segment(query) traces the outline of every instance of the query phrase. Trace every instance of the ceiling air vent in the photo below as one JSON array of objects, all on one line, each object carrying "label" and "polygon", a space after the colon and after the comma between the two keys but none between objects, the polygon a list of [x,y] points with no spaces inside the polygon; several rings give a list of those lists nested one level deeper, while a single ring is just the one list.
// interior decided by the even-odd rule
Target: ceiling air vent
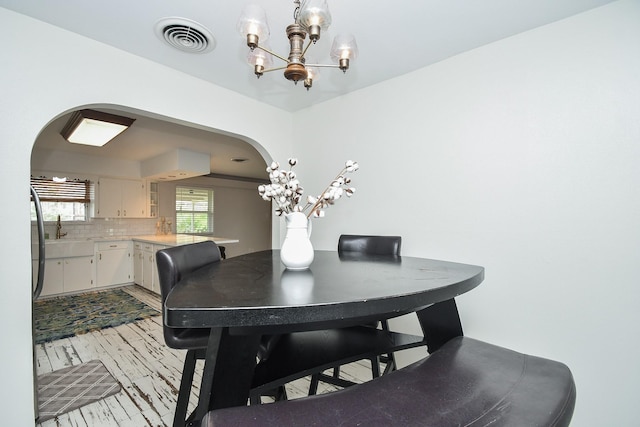
[{"label": "ceiling air vent", "polygon": [[173,47],[182,51],[190,53],[205,53],[214,49],[216,44],[215,39],[210,31],[202,25],[194,21],[184,18],[171,17],[161,19],[156,23],[155,30],[157,36]]}]

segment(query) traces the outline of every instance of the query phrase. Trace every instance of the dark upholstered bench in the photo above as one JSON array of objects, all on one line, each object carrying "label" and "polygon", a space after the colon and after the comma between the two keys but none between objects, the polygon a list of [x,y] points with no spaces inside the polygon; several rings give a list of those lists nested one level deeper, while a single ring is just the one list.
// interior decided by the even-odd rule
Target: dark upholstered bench
[{"label": "dark upholstered bench", "polygon": [[459,337],[451,340],[428,357],[411,365],[363,384],[327,394],[269,404],[224,409],[208,412],[202,423],[202,427],[239,426],[382,426],[431,426],[435,427],[458,426],[552,426],[557,427],[569,425],[575,404],[576,392],[572,374],[566,365],[550,360],[523,354],[466,337]]}]

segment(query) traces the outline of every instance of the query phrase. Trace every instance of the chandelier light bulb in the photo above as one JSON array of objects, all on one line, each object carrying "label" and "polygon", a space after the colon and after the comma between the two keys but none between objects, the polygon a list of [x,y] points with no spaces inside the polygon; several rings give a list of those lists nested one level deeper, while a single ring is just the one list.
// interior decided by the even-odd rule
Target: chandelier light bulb
[{"label": "chandelier light bulb", "polygon": [[304,87],[308,90],[312,87],[313,83],[313,81],[318,79],[320,75],[319,70],[319,69],[315,67],[310,67],[308,66],[306,67],[307,71],[307,76],[305,80],[304,81]]},{"label": "chandelier light bulb", "polygon": [[330,54],[332,59],[338,63],[340,68],[344,73],[349,67],[350,61],[356,59],[359,53],[356,41],[354,36],[350,34],[339,34],[334,39]]},{"label": "chandelier light bulb", "polygon": [[263,75],[264,71],[272,66],[272,56],[266,52],[259,49],[255,49],[250,51],[247,57],[248,63],[254,67],[254,71],[255,75],[259,78]]},{"label": "chandelier light bulb", "polygon": [[320,37],[321,30],[327,30],[331,23],[331,15],[326,0],[305,0],[300,9],[297,19],[298,23],[308,32],[310,40],[311,40],[315,43]]},{"label": "chandelier light bulb", "polygon": [[247,40],[247,44],[252,50],[257,46],[259,41],[264,42],[268,40],[270,33],[269,27],[267,21],[266,14],[263,8],[258,5],[251,4],[246,6],[245,6],[238,20],[236,28]]}]

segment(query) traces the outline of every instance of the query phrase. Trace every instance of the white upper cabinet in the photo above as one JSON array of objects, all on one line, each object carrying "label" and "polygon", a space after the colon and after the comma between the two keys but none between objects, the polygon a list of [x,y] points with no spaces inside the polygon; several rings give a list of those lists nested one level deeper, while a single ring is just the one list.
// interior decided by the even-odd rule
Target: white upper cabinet
[{"label": "white upper cabinet", "polygon": [[106,218],[147,218],[147,193],[143,181],[137,180],[130,180],[107,178],[100,178],[97,183],[96,188],[96,194],[95,217]]}]

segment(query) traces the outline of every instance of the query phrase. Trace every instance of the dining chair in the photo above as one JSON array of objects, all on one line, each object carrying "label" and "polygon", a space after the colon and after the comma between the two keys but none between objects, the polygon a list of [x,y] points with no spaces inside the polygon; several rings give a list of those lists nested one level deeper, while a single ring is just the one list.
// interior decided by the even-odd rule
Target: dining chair
[{"label": "dining chair", "polygon": [[[401,257],[401,250],[402,238],[398,236],[344,235],[340,235],[338,245],[338,251],[339,255],[344,255],[350,253],[356,253],[374,255],[390,255],[396,257]],[[393,352],[386,355],[381,355],[379,361],[385,363],[385,374],[397,368]],[[375,327],[380,325],[382,329],[388,332],[389,328],[388,321],[384,319],[371,325]]]},{"label": "dining chair", "polygon": [[[220,249],[212,240],[198,243],[179,246],[164,249],[157,252],[156,259],[163,307],[168,294],[180,280],[182,276],[208,264],[221,262],[222,258]],[[195,371],[196,361],[205,358],[210,332],[210,328],[173,328],[166,326],[163,321],[163,334],[167,346],[174,349],[187,350],[178,395],[173,427],[184,426]],[[266,335],[262,337],[256,360],[266,360],[275,343],[279,337]],[[282,394],[284,387],[274,389]],[[275,395],[280,401],[284,397]]]},{"label": "dining chair", "polygon": [[[338,252],[339,256],[343,256],[351,254],[382,255],[389,256],[400,257],[402,240],[401,236],[359,235],[354,235],[344,234],[339,237],[338,246]],[[321,372],[312,375],[309,393],[311,396],[317,392],[318,383],[321,381],[335,385],[342,386],[347,385],[344,380],[340,379],[340,364],[333,366],[333,375],[327,375]],[[372,374],[373,379],[380,375],[380,362],[385,363],[385,369],[383,373],[388,373],[396,369],[396,363],[393,351],[382,355],[373,355],[370,359]],[[376,328],[381,327],[382,330],[389,332],[388,320],[384,319],[361,326]]]},{"label": "dining chair", "polygon": [[[379,364],[382,359],[386,364],[385,373],[395,370],[396,366],[393,352],[427,345],[427,339],[423,336],[390,331],[386,320],[376,320],[370,323],[341,328],[290,333],[282,335],[267,361],[256,366],[251,390],[252,404],[259,403],[259,397],[281,385],[309,375],[311,379],[308,395],[315,395],[320,381],[343,388],[353,386],[355,382],[340,377],[340,366],[362,360],[370,360],[373,379],[380,376]],[[380,255],[378,262],[400,262],[401,236],[381,236],[341,235],[338,244],[339,257],[345,262],[358,262],[365,258],[370,261],[372,255]],[[333,375],[328,375],[323,372],[333,369]],[[286,400],[286,394],[283,399],[275,400]]]}]

